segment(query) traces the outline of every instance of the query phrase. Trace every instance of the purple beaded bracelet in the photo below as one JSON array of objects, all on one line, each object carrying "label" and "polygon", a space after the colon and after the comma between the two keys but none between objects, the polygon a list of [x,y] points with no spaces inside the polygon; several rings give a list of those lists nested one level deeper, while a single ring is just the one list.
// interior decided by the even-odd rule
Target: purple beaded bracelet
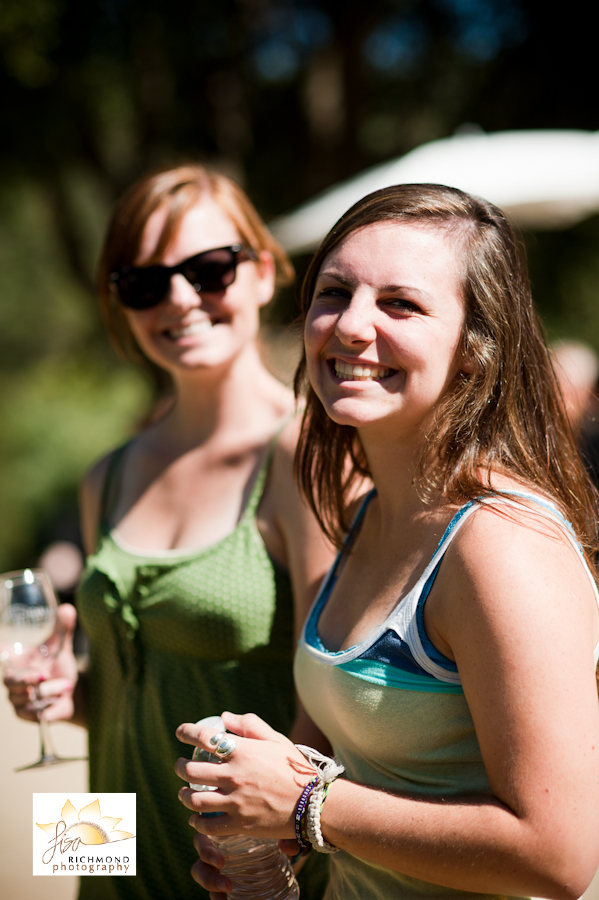
[{"label": "purple beaded bracelet", "polygon": [[295,828],[296,838],[300,846],[300,850],[304,851],[312,848],[310,842],[305,840],[302,834],[302,823],[310,795],[315,787],[318,783],[319,779],[316,777],[305,785],[297,805],[295,813]]}]

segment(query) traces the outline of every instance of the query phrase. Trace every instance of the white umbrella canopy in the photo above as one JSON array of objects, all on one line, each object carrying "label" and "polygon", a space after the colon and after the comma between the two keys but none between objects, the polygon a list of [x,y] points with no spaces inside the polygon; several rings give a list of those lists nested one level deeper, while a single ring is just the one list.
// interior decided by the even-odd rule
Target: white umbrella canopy
[{"label": "white umbrella canopy", "polygon": [[576,130],[533,130],[460,134],[420,146],[402,157],[367,170],[347,181],[332,187],[294,211],[271,222],[269,227],[289,253],[308,252],[316,246],[343,213],[368,193],[394,184],[423,182],[445,184],[487,199],[504,210],[515,222],[526,227],[549,229],[568,227],[599,209],[599,133]]}]

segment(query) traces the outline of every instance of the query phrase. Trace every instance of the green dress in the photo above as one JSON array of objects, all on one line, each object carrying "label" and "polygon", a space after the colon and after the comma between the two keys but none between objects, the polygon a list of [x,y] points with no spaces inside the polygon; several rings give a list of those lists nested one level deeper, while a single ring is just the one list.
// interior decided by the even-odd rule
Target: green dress
[{"label": "green dress", "polygon": [[[137,796],[137,876],[82,877],[80,900],[207,900],[207,893],[192,880],[189,869],[197,859],[188,812],[176,797],[182,783],[172,770],[178,756],[191,756],[191,748],[176,741],[176,726],[227,710],[239,713],[254,712],[279,731],[287,734],[294,718],[293,651],[293,603],[289,574],[270,559],[257,527],[256,512],[261,498],[272,452],[258,475],[246,508],[233,533],[200,551],[168,551],[147,556],[125,547],[108,528],[108,495],[115,495],[125,447],[113,454],[104,489],[101,524],[97,550],[88,559],[78,598],[79,616],[91,643],[88,696],[90,792],[135,792]],[[327,880],[325,860],[313,853],[300,878],[303,900],[320,900]]]}]

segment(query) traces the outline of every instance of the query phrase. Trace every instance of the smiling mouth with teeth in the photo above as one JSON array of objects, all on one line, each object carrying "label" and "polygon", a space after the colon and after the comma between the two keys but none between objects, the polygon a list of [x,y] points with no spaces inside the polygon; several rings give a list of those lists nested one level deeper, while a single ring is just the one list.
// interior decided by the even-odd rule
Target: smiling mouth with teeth
[{"label": "smiling mouth with teeth", "polygon": [[203,319],[203,320],[195,322],[183,327],[167,330],[166,333],[171,339],[176,340],[184,337],[200,335],[212,329],[213,325],[212,321],[209,319]]},{"label": "smiling mouth with teeth", "polygon": [[367,381],[381,380],[395,374],[396,370],[387,367],[368,365],[353,365],[334,359],[334,367],[336,376],[344,380]]}]

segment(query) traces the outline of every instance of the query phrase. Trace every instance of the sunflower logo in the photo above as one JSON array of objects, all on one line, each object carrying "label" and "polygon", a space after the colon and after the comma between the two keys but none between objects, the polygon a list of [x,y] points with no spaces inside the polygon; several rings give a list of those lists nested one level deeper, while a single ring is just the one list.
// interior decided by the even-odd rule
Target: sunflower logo
[{"label": "sunflower logo", "polygon": [[[60,819],[56,822],[45,824],[36,823],[38,827],[48,834],[54,836],[60,830],[63,838],[69,838],[74,841],[78,838],[80,843],[87,845],[96,845],[116,842],[130,838],[135,836],[129,832],[114,830],[121,819],[102,815],[99,801],[95,800],[77,812],[71,801],[67,800],[61,812]],[[62,824],[63,828],[57,829]]]}]

